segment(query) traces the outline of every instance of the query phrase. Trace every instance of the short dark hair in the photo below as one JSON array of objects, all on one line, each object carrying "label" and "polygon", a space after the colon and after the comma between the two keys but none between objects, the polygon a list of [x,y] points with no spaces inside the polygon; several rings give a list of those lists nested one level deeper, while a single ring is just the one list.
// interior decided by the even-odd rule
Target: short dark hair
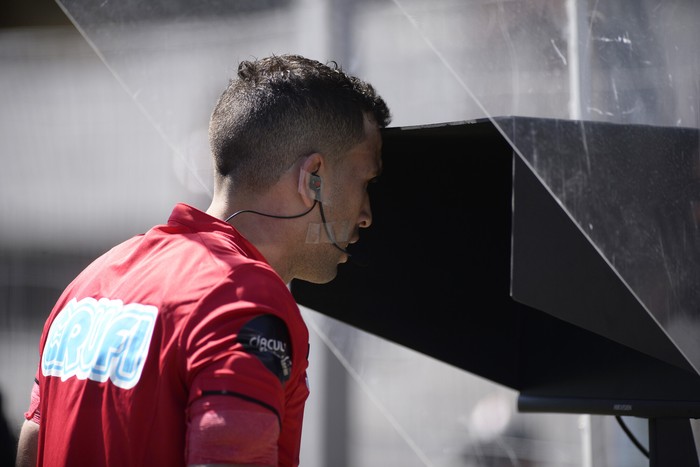
[{"label": "short dark hair", "polygon": [[257,190],[271,186],[297,159],[318,151],[331,159],[360,143],[364,135],[364,116],[368,115],[382,129],[391,122],[390,112],[386,104],[371,85],[353,76],[346,74],[336,62],[326,64],[298,55],[275,55],[258,60],[243,61],[239,64],[237,78],[232,79],[216,104],[210,120],[209,137],[217,177],[229,176],[235,185]]}]

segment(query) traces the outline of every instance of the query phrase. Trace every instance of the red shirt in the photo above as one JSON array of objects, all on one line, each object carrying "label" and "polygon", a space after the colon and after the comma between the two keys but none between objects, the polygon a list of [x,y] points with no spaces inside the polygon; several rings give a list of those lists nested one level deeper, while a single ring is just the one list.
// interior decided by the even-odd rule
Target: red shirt
[{"label": "red shirt", "polygon": [[85,269],[64,291],[45,324],[40,345],[41,357],[38,372],[41,419],[38,456],[40,465],[65,465],[172,466],[185,465],[187,414],[190,403],[205,394],[224,394],[255,402],[277,414],[281,428],[278,446],[279,464],[298,465],[303,411],[308,392],[306,376],[309,334],[289,289],[253,245],[228,224],[182,203],[176,206],[166,226],[158,226],[111,249]]}]

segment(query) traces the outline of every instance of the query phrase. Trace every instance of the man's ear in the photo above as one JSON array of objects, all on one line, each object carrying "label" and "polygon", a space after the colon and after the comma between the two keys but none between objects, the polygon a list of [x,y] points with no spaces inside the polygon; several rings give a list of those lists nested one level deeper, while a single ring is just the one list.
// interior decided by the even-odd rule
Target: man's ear
[{"label": "man's ear", "polygon": [[315,201],[320,201],[321,195],[321,174],[324,163],[323,156],[319,153],[313,153],[304,159],[299,169],[299,173],[298,190],[301,195],[305,205],[310,208]]}]

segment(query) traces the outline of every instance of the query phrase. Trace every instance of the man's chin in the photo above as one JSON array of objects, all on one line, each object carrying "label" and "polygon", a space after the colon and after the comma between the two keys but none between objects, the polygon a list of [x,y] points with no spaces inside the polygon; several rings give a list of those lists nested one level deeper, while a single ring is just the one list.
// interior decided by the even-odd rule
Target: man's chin
[{"label": "man's chin", "polygon": [[320,285],[329,283],[337,277],[337,268],[330,272],[330,270],[327,274],[315,276],[315,277],[304,278],[301,280],[315,284],[319,284]]}]

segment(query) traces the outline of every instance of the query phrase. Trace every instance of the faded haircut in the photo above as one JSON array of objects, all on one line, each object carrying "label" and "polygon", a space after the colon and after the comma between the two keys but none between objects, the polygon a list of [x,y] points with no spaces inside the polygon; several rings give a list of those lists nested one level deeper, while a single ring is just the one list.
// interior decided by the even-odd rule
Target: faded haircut
[{"label": "faded haircut", "polygon": [[217,178],[230,177],[235,186],[255,191],[267,188],[275,183],[286,170],[300,158],[318,152],[331,159],[336,158],[360,142],[364,135],[365,114],[381,128],[385,128],[391,121],[390,111],[384,101],[370,84],[346,73],[334,62],[326,64],[297,55],[274,55],[261,59],[240,62],[236,78],[231,79],[218,101],[210,118],[209,138]]}]

